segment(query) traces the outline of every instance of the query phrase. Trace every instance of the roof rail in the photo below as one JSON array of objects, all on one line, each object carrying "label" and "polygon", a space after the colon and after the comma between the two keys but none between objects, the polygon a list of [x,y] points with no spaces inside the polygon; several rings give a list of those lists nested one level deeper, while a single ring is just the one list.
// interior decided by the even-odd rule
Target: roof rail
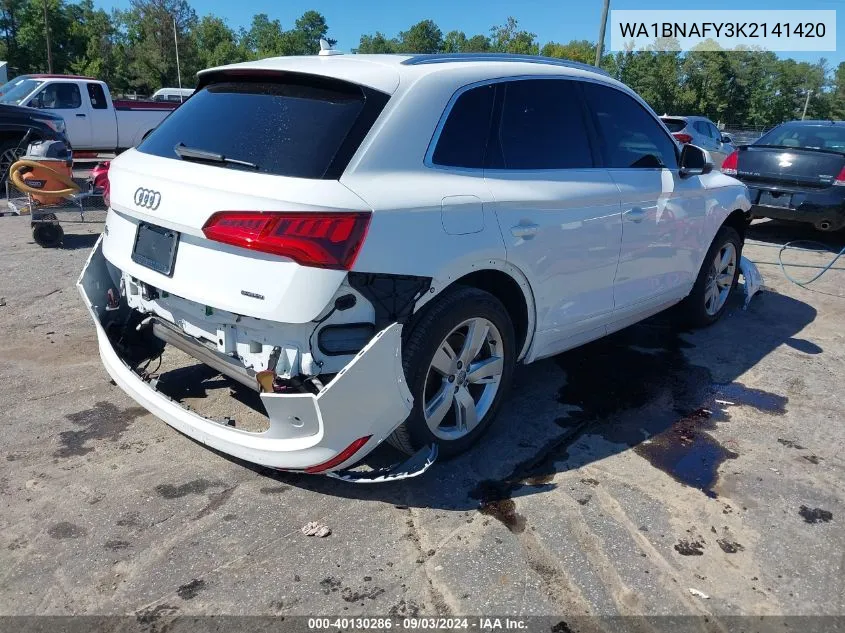
[{"label": "roof rail", "polygon": [[416,65],[440,63],[490,61],[519,62],[554,65],[584,70],[610,76],[606,71],[589,64],[563,59],[535,55],[500,53],[442,53],[438,54],[418,54],[402,61],[402,65]]}]

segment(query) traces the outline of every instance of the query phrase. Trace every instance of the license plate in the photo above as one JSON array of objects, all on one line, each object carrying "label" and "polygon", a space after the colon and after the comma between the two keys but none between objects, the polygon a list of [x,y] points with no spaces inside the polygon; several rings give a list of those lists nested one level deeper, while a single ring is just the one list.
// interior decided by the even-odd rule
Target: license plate
[{"label": "license plate", "polygon": [[772,192],[766,191],[761,191],[758,204],[766,206],[789,208],[791,207],[792,195],[787,193],[777,195]]},{"label": "license plate", "polygon": [[179,238],[179,233],[173,230],[143,222],[139,223],[132,255],[132,261],[167,276],[172,275]]}]

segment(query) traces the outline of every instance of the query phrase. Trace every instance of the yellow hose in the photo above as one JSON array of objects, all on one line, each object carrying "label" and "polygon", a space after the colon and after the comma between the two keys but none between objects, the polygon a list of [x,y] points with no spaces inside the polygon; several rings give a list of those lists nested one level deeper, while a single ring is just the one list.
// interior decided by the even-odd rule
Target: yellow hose
[{"label": "yellow hose", "polygon": [[[37,195],[54,196],[68,196],[79,192],[80,188],[72,179],[48,166],[44,162],[40,162],[26,159],[20,159],[13,164],[10,168],[10,179],[17,188],[23,192]],[[42,169],[52,172],[54,178],[58,180],[68,188],[60,190],[49,190],[39,189],[29,186],[22,178],[21,171],[26,167]]]}]

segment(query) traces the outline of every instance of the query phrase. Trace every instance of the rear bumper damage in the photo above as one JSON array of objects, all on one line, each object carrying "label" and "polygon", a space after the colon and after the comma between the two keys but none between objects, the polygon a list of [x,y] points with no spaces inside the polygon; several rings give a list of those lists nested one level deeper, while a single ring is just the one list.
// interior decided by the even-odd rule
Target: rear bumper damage
[{"label": "rear bumper damage", "polygon": [[[103,257],[101,236],[90,255],[77,285],[96,327],[101,358],[108,373],[123,390],[141,405],[179,431],[219,451],[247,461],[279,469],[304,471],[335,460],[354,444],[359,449],[320,472],[339,471],[358,461],[389,436],[411,411],[413,399],[406,383],[401,361],[401,323],[393,323],[382,330],[329,382],[317,393],[260,393],[269,421],[269,429],[259,433],[244,431],[201,416],[162,394],[140,376],[120,354],[106,332],[109,328],[126,320],[131,311],[122,301],[120,307],[108,306],[108,293],[116,288],[114,280],[120,273]],[[436,457],[436,451],[424,462],[425,468],[404,476],[422,473]]]}]

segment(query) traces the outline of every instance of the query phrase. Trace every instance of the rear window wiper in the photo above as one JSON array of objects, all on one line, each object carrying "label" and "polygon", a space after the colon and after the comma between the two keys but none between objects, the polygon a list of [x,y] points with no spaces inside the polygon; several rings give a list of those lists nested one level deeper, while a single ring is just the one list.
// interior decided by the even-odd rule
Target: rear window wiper
[{"label": "rear window wiper", "polygon": [[174,148],[174,152],[181,158],[187,160],[194,160],[236,165],[258,170],[259,166],[255,163],[229,158],[219,153],[201,149],[188,147],[182,143],[178,143]]}]

